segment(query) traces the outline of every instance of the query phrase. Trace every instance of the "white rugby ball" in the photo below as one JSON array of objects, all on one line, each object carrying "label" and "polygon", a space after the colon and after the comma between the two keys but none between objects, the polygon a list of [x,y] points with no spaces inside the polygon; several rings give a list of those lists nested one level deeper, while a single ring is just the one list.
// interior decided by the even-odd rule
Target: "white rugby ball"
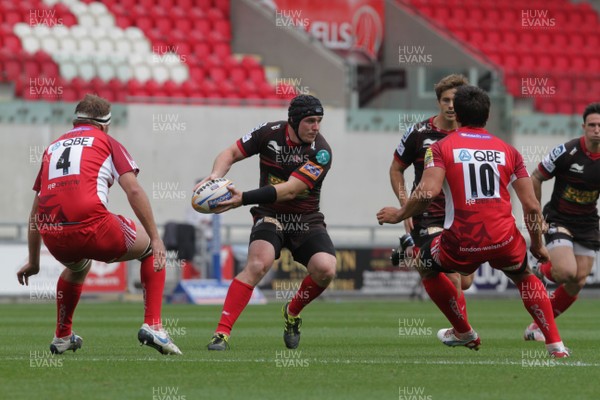
[{"label": "white rugby ball", "polygon": [[217,207],[220,202],[231,199],[232,195],[227,187],[234,184],[231,181],[225,178],[217,178],[217,179],[206,182],[196,190],[194,192],[192,198],[192,207],[198,212],[207,214],[212,213],[214,208]]}]

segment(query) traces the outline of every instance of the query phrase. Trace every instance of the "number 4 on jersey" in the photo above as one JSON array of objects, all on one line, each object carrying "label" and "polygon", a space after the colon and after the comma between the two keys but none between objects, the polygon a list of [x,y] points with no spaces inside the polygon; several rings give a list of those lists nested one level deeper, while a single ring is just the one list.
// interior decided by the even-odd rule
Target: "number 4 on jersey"
[{"label": "number 4 on jersey", "polygon": [[69,161],[70,154],[71,150],[71,147],[67,147],[62,153],[59,158],[56,164],[56,169],[58,170],[62,169],[62,175],[68,175],[69,173],[69,168],[71,164]]},{"label": "number 4 on jersey", "polygon": [[48,179],[50,180],[71,175],[79,175],[80,171],[82,154],[85,147],[89,147],[93,145],[94,139],[93,137],[76,137],[78,138],[67,139],[56,142],[49,148],[50,160],[48,168]]}]

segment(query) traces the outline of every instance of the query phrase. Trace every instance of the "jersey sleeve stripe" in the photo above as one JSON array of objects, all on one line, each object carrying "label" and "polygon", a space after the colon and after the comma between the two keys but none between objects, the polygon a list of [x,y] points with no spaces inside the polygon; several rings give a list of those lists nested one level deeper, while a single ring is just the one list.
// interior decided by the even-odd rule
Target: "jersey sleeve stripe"
[{"label": "jersey sleeve stripe", "polygon": [[248,155],[244,148],[242,144],[242,140],[240,138],[237,142],[237,146],[244,156],[244,157],[248,157]]},{"label": "jersey sleeve stripe", "polygon": [[394,151],[394,159],[405,169],[409,167],[405,162],[401,160],[399,155],[398,155],[397,151]]},{"label": "jersey sleeve stripe", "polygon": [[545,169],[541,163],[540,163],[537,168],[541,174],[545,177],[549,179],[552,178],[552,175]]},{"label": "jersey sleeve stripe", "polygon": [[294,172],[289,176],[292,176],[304,182],[310,188],[308,189],[313,189],[315,182],[309,179],[303,175],[296,172]]}]

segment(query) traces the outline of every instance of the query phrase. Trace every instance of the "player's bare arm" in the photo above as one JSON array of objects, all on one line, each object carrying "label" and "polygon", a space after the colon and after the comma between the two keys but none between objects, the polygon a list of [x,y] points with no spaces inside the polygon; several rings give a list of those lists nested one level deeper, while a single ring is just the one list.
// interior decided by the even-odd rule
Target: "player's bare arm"
[{"label": "player's bare arm", "polygon": [[515,180],[512,185],[522,205],[525,222],[531,239],[530,249],[534,257],[544,262],[548,260],[549,256],[547,250],[543,244],[542,237],[544,221],[541,212],[541,206],[535,195],[532,183],[532,179],[528,178],[521,178]]},{"label": "player's bare arm", "polygon": [[541,203],[542,193],[542,183],[548,179],[536,168],[531,175],[531,179],[535,196],[540,203]]},{"label": "player's bare arm", "polygon": [[[393,159],[389,172],[391,185],[394,192],[400,203],[401,207],[405,205],[409,196],[406,190],[404,172],[407,169],[395,159]],[[404,221],[406,232],[410,232],[414,227],[412,220],[412,218],[408,218]]]},{"label": "player's bare arm", "polygon": [[425,211],[431,203],[440,192],[445,175],[445,169],[437,167],[432,167],[425,170],[421,180],[411,195],[405,206],[400,209],[392,207],[386,207],[380,210],[377,214],[379,224],[388,223],[397,223]]},{"label": "player's bare arm", "polygon": [[233,143],[233,144],[218,154],[214,161],[212,171],[210,175],[206,177],[194,187],[194,191],[207,181],[223,177],[227,174],[233,164],[246,158],[245,156],[239,148],[237,143]]},{"label": "player's bare arm", "polygon": [[36,219],[36,214],[38,207],[39,197],[36,191],[34,198],[32,207],[29,218],[28,237],[28,248],[29,254],[28,261],[17,273],[18,282],[22,285],[28,285],[28,280],[29,276],[35,275],[39,272],[40,266],[39,267],[41,242],[41,236],[37,228]]},{"label": "player's bare arm", "polygon": [[231,200],[222,201],[214,210],[215,213],[221,213],[231,209],[239,207],[246,204],[261,204],[260,198],[264,196],[264,200],[272,200],[263,203],[270,203],[287,201],[292,200],[299,194],[308,189],[308,185],[298,178],[291,176],[288,181],[274,186],[270,185],[264,186],[258,189],[242,192],[233,186],[227,187],[232,194]]},{"label": "player's bare arm", "polygon": [[135,214],[150,237],[152,250],[155,260],[155,270],[159,271],[165,267],[166,259],[166,251],[163,243],[158,231],[153,215],[150,203],[146,194],[133,172],[128,172],[120,176],[119,183],[125,192],[128,200]]}]

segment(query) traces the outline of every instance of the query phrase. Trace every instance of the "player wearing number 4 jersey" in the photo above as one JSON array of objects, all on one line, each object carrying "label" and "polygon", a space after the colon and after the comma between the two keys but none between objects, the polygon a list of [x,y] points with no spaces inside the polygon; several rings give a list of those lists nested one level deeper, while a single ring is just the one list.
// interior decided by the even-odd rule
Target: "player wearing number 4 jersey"
[{"label": "player wearing number 4 jersey", "polygon": [[[139,340],[165,354],[182,354],[161,326],[162,295],[165,281],[165,249],[157,229],[148,199],[136,178],[139,169],[125,148],[116,140],[107,134],[111,118],[110,103],[100,97],[88,95],[77,105],[73,129],[63,135],[49,146],[44,154],[40,170],[33,188],[36,193],[31,211],[28,236],[29,260],[17,273],[18,282],[28,285],[29,277],[39,272],[41,239],[52,255],[65,266],[57,284],[57,325],[54,339],[50,346],[51,353],[60,354],[68,350],[76,350],[82,346],[82,338],[72,332],[72,319],[81,294],[83,283],[93,260],[113,262],[141,259],[141,280],[144,291],[145,312],[143,324],[137,335]],[[117,180],[127,195],[130,204],[142,226],[137,226],[131,219],[108,212],[108,190]]]},{"label": "player wearing number 4 jersey", "polygon": [[425,154],[425,169],[421,181],[403,208],[386,207],[377,214],[379,223],[397,223],[425,210],[442,189],[447,200],[443,233],[424,244],[418,259],[424,272],[423,283],[428,294],[452,324],[452,328],[439,330],[438,337],[447,346],[464,346],[477,350],[482,342],[467,320],[467,313],[458,306],[458,291],[443,272],[473,273],[481,263],[488,262],[493,268],[502,270],[518,287],[525,307],[545,334],[547,350],[552,357],[569,357],[568,350],[564,347],[554,321],[550,301],[540,280],[529,271],[526,261],[526,244],[515,223],[507,187],[511,182],[522,204],[531,240],[531,252],[538,258],[547,259],[548,253],[541,240],[542,220],[540,205],[535,196],[532,185],[521,156],[514,148],[483,129],[489,116],[490,98],[481,89],[470,86],[461,86],[456,91],[454,105],[459,125],[457,131],[431,146]]}]

